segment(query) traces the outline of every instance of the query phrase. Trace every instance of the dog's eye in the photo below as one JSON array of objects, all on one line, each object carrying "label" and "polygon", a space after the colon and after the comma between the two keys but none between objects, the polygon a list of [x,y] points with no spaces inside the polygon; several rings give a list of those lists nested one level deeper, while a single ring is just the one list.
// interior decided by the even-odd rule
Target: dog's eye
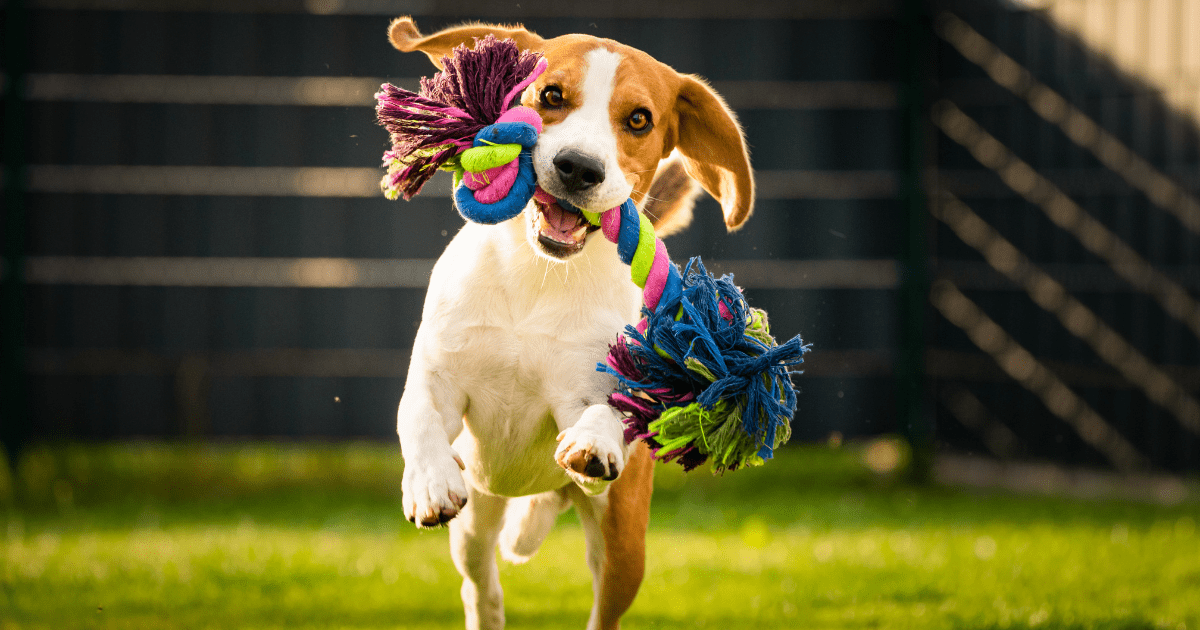
[{"label": "dog's eye", "polygon": [[562,106],[564,100],[561,88],[555,85],[551,85],[544,88],[541,93],[541,101],[544,106],[552,108],[558,108]]},{"label": "dog's eye", "polygon": [[652,120],[650,112],[644,109],[638,109],[633,112],[627,120],[627,125],[630,130],[639,133],[648,131],[652,126]]}]

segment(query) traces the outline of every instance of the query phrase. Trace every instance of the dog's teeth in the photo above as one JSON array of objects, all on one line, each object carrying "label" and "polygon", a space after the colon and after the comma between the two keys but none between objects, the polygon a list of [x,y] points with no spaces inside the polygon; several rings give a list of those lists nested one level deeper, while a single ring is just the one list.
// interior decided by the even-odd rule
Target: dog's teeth
[{"label": "dog's teeth", "polygon": [[582,241],[586,236],[588,228],[587,224],[585,223],[575,230],[572,234],[573,239],[577,241]]}]

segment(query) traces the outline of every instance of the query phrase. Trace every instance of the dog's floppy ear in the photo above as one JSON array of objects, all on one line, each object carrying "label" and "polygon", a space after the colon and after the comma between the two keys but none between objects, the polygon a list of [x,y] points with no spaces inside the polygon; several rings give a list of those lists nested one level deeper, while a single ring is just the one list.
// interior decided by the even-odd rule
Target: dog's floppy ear
[{"label": "dog's floppy ear", "polygon": [[411,17],[406,16],[394,19],[389,28],[389,40],[395,48],[403,52],[423,51],[438,68],[442,69],[441,59],[451,54],[454,48],[464,44],[471,46],[474,40],[490,34],[499,39],[511,39],[523,50],[540,51],[544,42],[542,38],[519,25],[508,26],[477,23],[471,23],[448,28],[433,34],[425,36],[421,34]]},{"label": "dog's floppy ear", "polygon": [[684,164],[689,175],[695,179],[721,204],[727,229],[733,231],[740,227],[752,212],[755,199],[755,186],[745,139],[735,116],[718,94],[700,79],[690,75],[683,75],[676,105],[678,124],[676,146],[684,158]]},{"label": "dog's floppy ear", "polygon": [[647,193],[643,198],[642,211],[651,218],[657,236],[664,238],[685,229],[692,221],[694,204],[701,190],[697,182],[688,175],[681,154],[677,150],[672,152],[668,158],[660,163]]}]

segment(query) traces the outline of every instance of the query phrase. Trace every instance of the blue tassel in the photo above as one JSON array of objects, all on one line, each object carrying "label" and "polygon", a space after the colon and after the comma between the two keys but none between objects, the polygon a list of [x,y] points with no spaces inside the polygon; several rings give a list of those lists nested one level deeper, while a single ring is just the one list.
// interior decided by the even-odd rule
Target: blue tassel
[{"label": "blue tassel", "polygon": [[668,283],[667,287],[682,286],[682,291],[665,291],[655,312],[642,311],[648,322],[644,336],[633,326],[626,327],[627,347],[641,373],[639,379],[633,379],[602,363],[597,368],[617,377],[623,387],[645,393],[670,390],[672,400],[656,400],[662,409],[684,406],[694,402],[708,412],[721,407],[740,419],[741,429],[755,440],[757,457],[769,459],[779,431],[790,432],[787,425],[796,408],[796,396],[789,369],[803,362],[802,355],[810,349],[798,336],[781,345],[766,343],[747,331],[753,324],[752,318],[762,316],[748,306],[729,274],[717,279],[709,275],[699,258],[692,258],[684,271],[681,283]]}]

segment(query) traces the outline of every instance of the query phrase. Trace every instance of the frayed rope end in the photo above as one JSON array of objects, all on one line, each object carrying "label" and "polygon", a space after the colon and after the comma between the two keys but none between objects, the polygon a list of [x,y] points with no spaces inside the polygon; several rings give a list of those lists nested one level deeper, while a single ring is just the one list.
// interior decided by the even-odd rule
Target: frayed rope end
[{"label": "frayed rope end", "polygon": [[617,376],[621,389],[610,397],[610,404],[626,413],[626,439],[645,439],[656,458],[679,463],[689,470],[709,460],[714,473],[762,464],[790,437],[790,422],[797,403],[791,375],[810,349],[798,336],[780,345],[771,337],[765,312],[748,306],[740,289],[733,284],[731,275],[713,279],[698,258],[692,259],[683,273],[683,292],[666,298],[653,313],[644,310],[643,326],[630,326],[610,349],[606,364],[598,364],[598,370]]}]

